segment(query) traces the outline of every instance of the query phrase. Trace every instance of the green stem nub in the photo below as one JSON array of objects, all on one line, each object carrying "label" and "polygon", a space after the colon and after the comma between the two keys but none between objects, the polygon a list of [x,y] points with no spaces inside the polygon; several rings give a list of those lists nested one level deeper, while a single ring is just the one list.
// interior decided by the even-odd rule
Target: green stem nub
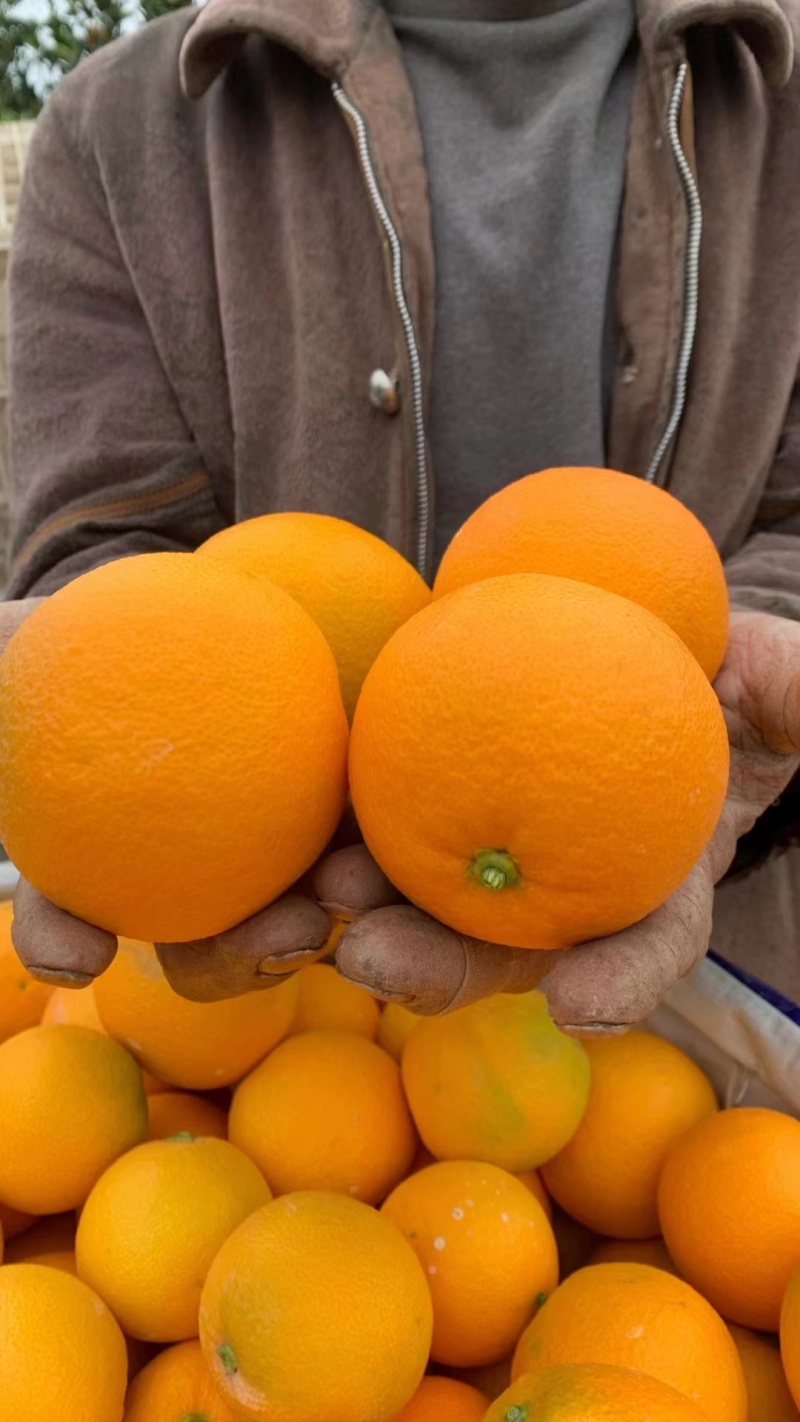
[{"label": "green stem nub", "polygon": [[192,1413],[188,1414],[184,1414],[180,1417],[179,1422],[212,1422],[212,1419],[209,1418],[207,1414]]},{"label": "green stem nub", "polygon": [[238,1362],[233,1348],[228,1343],[223,1343],[217,1347],[217,1355],[221,1362],[227,1375],[232,1375],[238,1371]]},{"label": "green stem nub", "polygon": [[471,878],[482,887],[498,892],[508,887],[515,887],[520,881],[521,876],[517,863],[507,851],[494,849],[478,851],[469,866],[468,871]]}]

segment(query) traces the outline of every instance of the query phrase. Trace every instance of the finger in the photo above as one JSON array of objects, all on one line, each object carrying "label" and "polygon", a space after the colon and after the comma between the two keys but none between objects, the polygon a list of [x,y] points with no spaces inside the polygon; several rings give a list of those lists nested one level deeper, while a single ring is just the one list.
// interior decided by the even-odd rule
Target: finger
[{"label": "finger", "polygon": [[340,974],[378,997],[397,1002],[424,1016],[450,1011],[497,992],[521,992],[535,988],[552,966],[556,954],[503,947],[462,936],[428,915],[406,903],[377,909],[349,926],[337,949],[336,966]]},{"label": "finger", "polygon": [[9,641],[22,623],[45,599],[38,597],[0,603],[0,656],[4,651]]},{"label": "finger", "polygon": [[299,968],[313,963],[326,952],[330,931],[330,921],[325,911],[310,899],[296,894],[289,894],[228,931],[207,939],[185,943],[155,944],[158,958],[173,989],[183,997],[200,1002],[213,1001],[276,985]]},{"label": "finger", "polygon": [[40,980],[66,987],[85,987],[105,971],[111,963],[116,953],[117,941],[115,936],[78,919],[58,908],[40,894],[24,879],[19,880],[14,897],[14,915],[11,932],[13,944],[18,956],[31,975]]},{"label": "finger", "polygon": [[353,918],[400,901],[402,897],[379,867],[363,843],[358,843],[338,850],[324,857],[316,867],[311,882],[313,897],[332,915]]},{"label": "finger", "polygon": [[551,1016],[562,1030],[578,1034],[628,1028],[644,1020],[676,983],[686,976],[704,956],[710,939],[713,902],[713,886],[707,860],[702,861],[664,905],[637,924],[617,934],[582,945],[563,954],[542,984]]}]

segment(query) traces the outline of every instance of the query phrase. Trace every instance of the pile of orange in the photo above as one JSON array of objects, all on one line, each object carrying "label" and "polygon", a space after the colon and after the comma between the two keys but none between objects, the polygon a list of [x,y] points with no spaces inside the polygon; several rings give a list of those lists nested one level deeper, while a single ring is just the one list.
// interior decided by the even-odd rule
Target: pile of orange
[{"label": "pile of orange", "polygon": [[582,1043],[556,1030],[540,992],[496,996],[445,1017],[419,1021],[397,1003],[382,1007],[322,962],[270,990],[218,1002],[187,1002],[170,988],[152,945],[216,934],[265,906],[311,867],[333,833],[345,799],[345,766],[362,831],[381,867],[408,897],[459,930],[520,947],[556,949],[627,926],[661,903],[693,865],[713,831],[727,782],[726,729],[710,683],[725,650],[727,606],[720,562],[702,526],[667,494],[609,470],[553,470],[518,482],[477,510],[448,550],[432,594],[411,567],[378,539],[336,519],[273,514],[226,531],[193,555],[153,555],[103,567],[57,594],[21,628],[0,664],[0,836],[32,883],[62,907],[122,936],[112,968],[83,993],[44,989],[15,963],[7,915],[0,925],[0,1226],[0,1422],[449,1422],[800,1422],[800,1122],[776,1110],[721,1110],[709,1078],[680,1048],[643,1030]]},{"label": "pile of orange", "polygon": [[[800,1123],[778,1111],[721,1110],[706,1074],[676,1046],[643,1030],[581,1044],[553,1027],[539,992],[491,998],[443,1018],[412,1021],[373,1004],[326,966],[309,969],[292,986],[282,1024],[259,1038],[245,1015],[271,993],[215,1004],[186,1004],[159,975],[147,944],[123,946],[123,970],[44,1009],[44,1025],[19,1029],[0,1046],[0,1201],[8,1237],[0,1278],[0,1417],[31,1422],[49,1412],[68,1422],[172,1422],[194,1416],[208,1422],[354,1422],[506,1422],[509,1417],[585,1422],[800,1422]],[[207,1037],[221,1061],[248,1042],[249,1059],[238,1080],[215,1088],[187,1013],[207,1014]],[[164,1074],[144,1091],[143,1061]]]}]

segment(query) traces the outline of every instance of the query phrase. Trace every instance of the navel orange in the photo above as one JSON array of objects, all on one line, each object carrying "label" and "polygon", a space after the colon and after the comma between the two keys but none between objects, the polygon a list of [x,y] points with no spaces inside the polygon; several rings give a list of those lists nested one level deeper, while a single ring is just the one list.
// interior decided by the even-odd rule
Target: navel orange
[{"label": "navel orange", "polygon": [[425,1377],[411,1400],[398,1416],[397,1422],[482,1422],[490,1401],[478,1390],[464,1383],[446,1377]]},{"label": "navel orange", "polygon": [[13,912],[10,901],[0,901],[0,1042],[38,1023],[52,993],[53,989],[31,977],[18,958],[11,940],[11,927]]},{"label": "navel orange", "polygon": [[733,1341],[723,1321],[708,1302],[686,1283],[663,1270],[643,1265],[618,1263],[589,1266],[573,1274],[556,1289],[519,1339],[513,1363],[512,1377],[566,1363],[606,1363],[637,1370],[663,1382],[693,1400],[709,1422],[747,1422],[747,1400],[741,1364]]},{"label": "navel orange", "polygon": [[147,1104],[139,1069],[130,1054],[108,1037],[81,1026],[34,1027],[0,1045],[0,1119],[3,1123],[3,1140],[0,1155],[0,1196],[15,1208],[38,1214],[58,1213],[81,1205],[104,1170],[119,1156],[145,1138],[147,1127]]},{"label": "navel orange", "polygon": [[760,1335],[736,1325],[728,1325],[741,1360],[748,1397],[748,1422],[800,1422],[800,1413],[791,1396],[778,1349],[771,1337]]},{"label": "navel orange", "polygon": [[220,531],[197,551],[245,572],[270,579],[297,600],[322,630],[334,654],[339,672],[342,696],[348,716],[352,715],[365,675],[383,645],[400,625],[430,601],[430,590],[412,566],[388,544],[362,528],[341,519],[316,513],[282,512],[254,518]]},{"label": "navel orange", "polygon": [[285,1196],[255,1213],[226,1241],[209,1272],[201,1300],[200,1335],[204,1353],[222,1393],[240,1417],[259,1422],[297,1422],[298,1417],[324,1418],[326,1422],[392,1422],[418,1389],[428,1358],[432,1325],[431,1299],[418,1259],[398,1229],[372,1208],[335,1193],[308,1192]]},{"label": "navel orange", "polygon": [[149,1127],[148,1138],[152,1140],[166,1139],[181,1132],[197,1136],[227,1139],[227,1114],[211,1101],[187,1092],[163,1092],[148,1098]]},{"label": "navel orange", "polygon": [[431,1292],[434,1322],[431,1355],[439,1363],[469,1367],[495,1362],[508,1353],[537,1308],[558,1283],[558,1259],[555,1239],[544,1211],[527,1188],[507,1172],[489,1164],[457,1161],[435,1164],[409,1177],[394,1190],[382,1207],[382,1213],[400,1228],[420,1260]]},{"label": "navel orange", "polygon": [[33,885],[60,907],[115,933],[146,940],[183,941],[209,936],[235,925],[275,898],[313,863],[331,836],[344,804],[347,731],[333,655],[310,617],[275,584],[225,568],[218,560],[161,552],[120,559],[81,576],[41,603],[12,638],[0,663],[0,838],[14,862]]},{"label": "navel orange", "polygon": [[646,610],[605,590],[546,575],[518,574],[469,586],[437,601],[406,623],[381,652],[365,682],[353,724],[350,751],[350,792],[366,843],[387,876],[410,900],[457,930],[493,942],[538,949],[557,949],[625,928],[662,903],[695,865],[713,831],[726,793],[729,755],[726,729],[718,701],[694,657],[668,627]]},{"label": "navel orange", "polygon": [[581,1364],[552,1367],[520,1377],[498,1398],[486,1414],[484,1422],[704,1422],[707,1416],[690,1399],[656,1379],[626,1368],[604,1365]]},{"label": "navel orange", "polygon": [[368,992],[341,977],[331,965],[320,963],[304,969],[297,974],[298,999],[289,1035],[316,1030],[337,1030],[357,1033],[373,1040],[377,1033],[380,1015],[378,1004]]},{"label": "navel orange", "polygon": [[786,1290],[782,1306],[780,1322],[780,1347],[782,1360],[789,1387],[796,1405],[800,1409],[800,1261],[793,1272]]},{"label": "navel orange", "polygon": [[270,1191],[256,1166],[240,1151],[224,1140],[186,1136],[145,1143],[119,1160],[101,1177],[85,1204],[78,1226],[76,1250],[79,1275],[105,1300],[128,1335],[156,1342],[173,1342],[196,1336],[200,1294],[209,1268],[222,1244],[244,1219],[271,1199]]},{"label": "navel orange", "polygon": [[222,1399],[203,1357],[199,1341],[191,1340],[166,1349],[147,1364],[130,1385],[126,1400],[123,1422],[236,1422],[236,1415]]},{"label": "navel orange", "polygon": [[377,1033],[377,1043],[400,1063],[407,1039],[419,1024],[421,1018],[398,1003],[387,1002],[381,1013]]},{"label": "navel orange", "polygon": [[35,1264],[15,1264],[0,1268],[0,1414],[5,1422],[41,1422],[48,1418],[64,1422],[121,1422],[127,1377],[127,1356],[122,1333],[108,1309],[87,1285],[62,1270]]},{"label": "navel orange", "polygon": [[94,984],[98,1012],[107,1031],[134,1054],[141,1065],[173,1085],[187,1089],[204,1090],[229,1084],[241,1078],[286,1035],[293,1017],[298,993],[296,977],[264,990],[211,1003],[197,1003],[186,1000],[170,988],[151,945],[122,939],[113,964]]},{"label": "navel orange", "polygon": [[586,1106],[590,1080],[589,1060],[582,1044],[557,1030],[548,1013],[546,1001],[540,991],[521,994],[498,994],[445,1016],[422,1019],[407,1041],[402,1060],[403,1081],[414,1120],[426,1146],[439,1159],[484,1159],[515,1173],[537,1167],[561,1150],[577,1129]]},{"label": "navel orange", "polygon": [[606,469],[568,467],[548,469],[517,480],[486,500],[465,523],[446,551],[434,585],[435,598],[471,582],[509,573],[542,573],[575,579],[617,593],[643,606],[672,627],[712,679],[721,664],[728,635],[728,598],[722,562],[708,533],[693,513],[666,491],[639,478]]},{"label": "navel orange", "polygon": [[752,1108],[740,1108],[704,1118],[673,1145],[664,1164],[659,1186],[658,1206],[664,1240],[681,1275],[706,1297],[729,1320],[757,1330],[777,1332],[786,1285],[800,1256],[800,1122],[779,1112]]},{"label": "navel orange", "polygon": [[618,1238],[651,1238],[659,1233],[657,1194],[660,1171],[671,1144],[699,1120],[717,1110],[718,1103],[709,1079],[687,1055],[667,1040],[645,1031],[633,1031],[623,1036],[597,1037],[584,1043],[592,1072],[588,1103],[577,1130],[561,1152],[542,1168],[545,1186],[563,1209],[598,1233]]},{"label": "navel orange", "polygon": [[86,1027],[105,1034],[105,1029],[99,1018],[94,991],[94,983],[80,989],[55,988],[51,993],[41,1017],[41,1026],[74,1025]]},{"label": "navel orange", "polygon": [[309,1032],[283,1042],[237,1086],[229,1114],[229,1138],[257,1163],[275,1194],[312,1189],[342,1192],[372,1205],[379,1203],[410,1169],[418,1141],[403,1093],[397,1062],[375,1044],[357,1033]]}]

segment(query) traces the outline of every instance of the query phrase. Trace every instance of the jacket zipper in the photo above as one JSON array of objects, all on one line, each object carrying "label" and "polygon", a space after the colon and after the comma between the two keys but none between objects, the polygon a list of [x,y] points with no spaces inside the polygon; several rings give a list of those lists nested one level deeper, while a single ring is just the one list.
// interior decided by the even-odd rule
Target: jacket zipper
[{"label": "jacket zipper", "polygon": [[668,135],[670,145],[680,177],[688,213],[688,225],[685,267],[685,288],[683,324],[674,379],[672,403],[666,424],[645,477],[646,481],[664,485],[668,471],[663,461],[679,429],[686,402],[688,374],[696,334],[699,286],[699,265],[702,230],[702,208],[697,184],[680,140],[679,117],[689,70],[688,62],[683,61],[678,70],[668,109]]},{"label": "jacket zipper", "polygon": [[361,113],[344,92],[337,81],[331,86],[337,105],[350,119],[354,128],[359,159],[371,202],[388,242],[391,260],[391,283],[393,296],[403,330],[411,376],[411,390],[414,438],[417,500],[417,569],[424,578],[427,570],[430,527],[430,500],[424,415],[422,369],[417,339],[405,292],[401,243],[378,184],[369,144],[366,123]]}]

